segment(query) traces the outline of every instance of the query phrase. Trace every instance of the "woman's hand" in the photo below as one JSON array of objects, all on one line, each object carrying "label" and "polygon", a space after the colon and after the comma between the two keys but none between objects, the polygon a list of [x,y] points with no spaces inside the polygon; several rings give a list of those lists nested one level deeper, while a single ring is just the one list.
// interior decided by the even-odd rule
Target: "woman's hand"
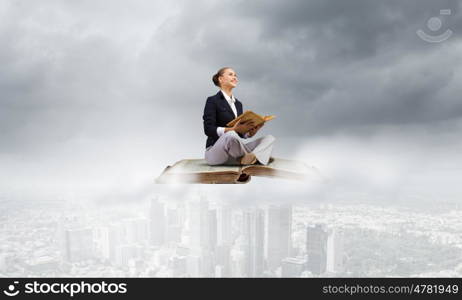
[{"label": "woman's hand", "polygon": [[232,127],[232,130],[236,131],[237,133],[244,134],[248,132],[253,128],[255,127],[253,122],[252,121],[242,122],[242,124],[240,120]]},{"label": "woman's hand", "polygon": [[253,137],[263,126],[265,122],[262,123],[252,128],[248,131],[248,135],[249,137]]}]

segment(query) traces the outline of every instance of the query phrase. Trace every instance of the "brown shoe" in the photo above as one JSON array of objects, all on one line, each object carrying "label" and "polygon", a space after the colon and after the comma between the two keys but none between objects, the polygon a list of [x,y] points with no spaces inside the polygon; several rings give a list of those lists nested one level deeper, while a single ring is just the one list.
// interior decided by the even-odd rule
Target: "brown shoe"
[{"label": "brown shoe", "polygon": [[254,164],[257,160],[255,154],[251,153],[247,153],[241,158],[240,163],[243,165],[249,165]]}]

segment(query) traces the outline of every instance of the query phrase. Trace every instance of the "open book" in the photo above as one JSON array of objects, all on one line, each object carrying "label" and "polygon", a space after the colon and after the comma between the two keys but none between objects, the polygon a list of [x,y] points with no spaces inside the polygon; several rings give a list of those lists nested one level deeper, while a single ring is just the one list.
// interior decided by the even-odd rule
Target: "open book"
[{"label": "open book", "polygon": [[276,177],[290,179],[303,180],[316,173],[315,167],[308,167],[305,163],[299,161],[276,158],[273,158],[268,165],[246,165],[230,166],[226,165],[214,166],[209,166],[204,159],[186,159],[178,161],[173,165],[166,168],[160,176],[156,179],[156,183],[194,183],[217,184],[223,184],[246,183],[250,180],[251,176]]},{"label": "open book", "polygon": [[254,125],[256,126],[264,122],[274,119],[275,117],[274,115],[268,116],[262,116],[253,112],[249,110],[247,110],[242,114],[237,117],[231,121],[227,123],[227,126],[230,127],[234,126],[238,121],[244,122],[249,121],[253,121]]}]

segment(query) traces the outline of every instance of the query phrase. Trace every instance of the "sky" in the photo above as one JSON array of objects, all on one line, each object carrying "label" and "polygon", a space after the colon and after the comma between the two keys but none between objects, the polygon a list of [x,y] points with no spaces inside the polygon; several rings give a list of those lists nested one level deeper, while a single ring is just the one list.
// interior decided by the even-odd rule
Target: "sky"
[{"label": "sky", "polygon": [[[199,1],[70,1],[46,0],[40,1],[0,0],[0,170],[0,197],[19,193],[37,195],[53,192],[69,195],[133,195],[153,187],[153,179],[168,165],[180,159],[202,157],[205,146],[205,137],[202,127],[202,113],[206,98],[216,93],[211,77],[222,66],[231,66],[237,72],[240,82],[234,93],[247,109],[278,116],[263,128],[262,134],[273,134],[277,139],[274,156],[300,159],[314,166],[331,179],[330,183],[312,192],[318,195],[335,189],[341,194],[383,194],[395,196],[405,189],[433,199],[458,197],[461,193],[454,178],[462,171],[461,157],[462,105],[460,100],[462,73],[462,1],[409,0],[405,1],[332,0],[246,1],[241,0]],[[427,43],[415,33],[420,29],[433,36],[452,30],[452,37],[439,43]],[[235,191],[236,196],[249,189],[256,193],[270,181],[255,179],[249,186]],[[306,190],[281,183],[276,188],[281,194],[296,190],[303,196]],[[441,22],[441,29],[430,31],[427,21],[437,16]],[[451,15],[440,15],[440,9],[451,9]]]}]

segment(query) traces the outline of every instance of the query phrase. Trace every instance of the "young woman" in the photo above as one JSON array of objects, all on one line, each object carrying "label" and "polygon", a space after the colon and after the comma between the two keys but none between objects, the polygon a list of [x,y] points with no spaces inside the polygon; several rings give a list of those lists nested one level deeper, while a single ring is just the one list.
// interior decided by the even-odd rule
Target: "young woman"
[{"label": "young woman", "polygon": [[221,89],[217,94],[207,98],[203,116],[204,131],[207,136],[205,159],[209,165],[234,164],[240,164],[245,165],[259,163],[266,165],[269,162],[275,138],[270,135],[265,136],[250,142],[245,139],[255,135],[263,125],[263,123],[256,127],[252,122],[242,123],[238,122],[232,127],[226,127],[226,124],[238,116],[243,113],[242,103],[233,96],[232,91],[237,85],[238,81],[236,72],[232,69],[228,67],[223,67],[212,77],[213,83]]}]

